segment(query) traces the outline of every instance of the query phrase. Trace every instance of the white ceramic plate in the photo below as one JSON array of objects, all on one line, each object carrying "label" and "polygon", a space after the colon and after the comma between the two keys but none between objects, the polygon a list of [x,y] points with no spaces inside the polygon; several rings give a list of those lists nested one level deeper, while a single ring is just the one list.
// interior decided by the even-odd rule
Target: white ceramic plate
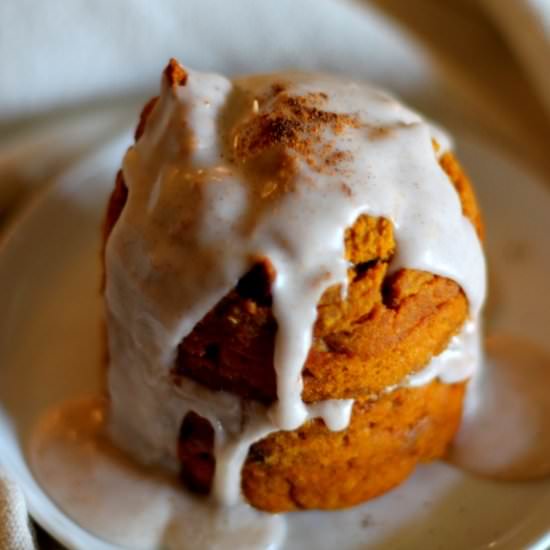
[{"label": "white ceramic plate", "polygon": [[[0,465],[7,467],[23,488],[33,517],[66,546],[86,550],[114,548],[85,531],[59,510],[36,483],[28,467],[25,453],[30,432],[39,414],[60,401],[93,391],[99,384],[99,227],[105,202],[122,155],[130,140],[129,131],[65,173],[47,192],[35,200],[6,239],[0,255],[0,310],[3,314],[0,335]],[[298,10],[296,0],[284,0],[259,7],[244,0],[218,11],[215,0],[193,2],[193,16],[204,23],[184,32],[178,50],[188,64],[231,72],[257,71],[292,66],[313,70],[329,70],[375,80],[445,122],[447,106],[460,104],[456,91],[440,78],[424,51],[376,13],[365,9],[366,2],[351,3],[337,0],[303,0]],[[351,550],[385,548],[393,550],[549,548],[550,540],[550,482],[505,485],[476,479],[442,463],[420,467],[409,481],[387,495],[350,513],[302,513],[291,521],[287,550]],[[490,325],[534,338],[550,351],[550,294],[546,291],[550,260],[546,237],[550,232],[550,195],[526,170],[486,146],[471,140],[459,140],[459,153],[474,178],[487,216],[490,261],[493,268]],[[37,148],[17,159],[20,166],[32,166],[40,155],[48,153]],[[51,146],[52,131],[48,128],[46,144]],[[300,539],[299,532],[308,534],[307,540]]]},{"label": "white ceramic plate", "polygon": [[[47,496],[35,482],[26,462],[26,448],[33,423],[46,408],[64,399],[91,392],[99,386],[100,360],[99,335],[99,229],[102,213],[121,156],[130,139],[127,133],[73,168],[31,206],[6,241],[0,257],[0,309],[4,323],[0,336],[0,464],[8,468],[22,485],[34,518],[68,547],[90,550],[112,548],[71,521]],[[354,550],[361,548],[416,549],[532,548],[541,549],[550,547],[550,482],[504,484],[477,479],[441,462],[419,468],[413,478],[389,494],[361,507],[361,513],[300,513],[291,523],[287,548],[295,550],[304,548]],[[550,232],[550,194],[525,169],[479,142],[459,139],[459,153],[475,180],[487,218],[489,254],[495,290],[490,325],[528,336],[550,351],[547,331],[550,326],[550,296],[546,291],[545,278],[550,271],[550,251],[545,240]],[[299,533],[308,533],[307,540],[301,540]],[[309,527],[296,529],[298,523]]]}]

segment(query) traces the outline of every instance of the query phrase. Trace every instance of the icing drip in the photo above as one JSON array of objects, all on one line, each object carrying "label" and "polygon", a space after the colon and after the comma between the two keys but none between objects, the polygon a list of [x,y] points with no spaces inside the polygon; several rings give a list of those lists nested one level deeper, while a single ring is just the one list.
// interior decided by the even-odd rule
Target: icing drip
[{"label": "icing drip", "polygon": [[216,549],[237,548],[241,550],[275,550],[281,547],[285,538],[286,526],[285,518],[279,515],[263,513],[243,503],[231,507],[213,506],[209,501],[182,490],[177,478],[154,468],[141,466],[112,444],[103,431],[106,404],[102,399],[95,397],[66,402],[46,412],[35,428],[28,448],[34,475],[56,504],[83,527],[120,548],[178,550]]},{"label": "icing drip", "polygon": [[470,320],[465,325],[460,333],[452,338],[446,350],[431,360],[427,367],[420,371],[407,377],[404,383],[405,386],[415,387],[425,385],[436,379],[449,384],[459,382],[472,377],[475,373],[481,361],[481,331],[477,320]]},{"label": "icing drip", "polygon": [[[104,426],[107,403],[98,397],[66,402],[49,411],[42,417],[33,431],[29,452],[34,475],[57,505],[86,529],[115,544],[130,548],[198,549],[203,548],[276,549],[282,547],[287,529],[296,537],[296,529],[301,530],[301,540],[309,540],[311,523],[306,522],[302,528],[298,514],[276,515],[261,512],[242,502],[234,504],[239,496],[240,467],[250,441],[262,433],[248,429],[238,453],[230,447],[217,451],[220,467],[216,472],[214,487],[218,501],[231,506],[220,506],[182,490],[176,478],[153,468],[140,466],[133,459],[135,455],[126,456],[105,437]],[[172,385],[164,385],[164,394],[157,389],[156,397],[167,403],[175,399],[183,409],[187,394],[187,406],[198,407],[202,414],[219,414],[228,406],[228,418],[232,417],[232,405],[237,405],[235,397],[222,392],[206,394],[200,386],[184,380],[177,393]],[[331,531],[350,528],[350,518],[365,517],[365,507],[357,507],[344,515],[320,513],[314,524],[330,536]],[[424,370],[446,376],[445,362],[455,371],[454,358],[445,352],[431,361],[442,367],[439,371],[430,365]],[[474,459],[484,450],[483,458],[494,461],[495,456],[486,442],[487,426],[482,422],[483,446],[478,446]],[[464,356],[472,358],[471,338],[456,338],[456,346],[463,345]],[[348,401],[339,409],[342,426],[347,424],[352,403]],[[530,386],[543,398],[546,376]],[[531,438],[531,443],[538,440],[539,456],[544,459],[545,438]],[[266,410],[255,410],[257,426],[266,418]],[[331,408],[340,403],[328,401],[322,405],[316,404],[310,408]],[[158,427],[170,420],[170,412],[156,419]],[[494,414],[490,432],[500,425],[500,415]],[[394,503],[390,501],[387,518],[391,524]],[[136,406],[146,392],[134,396]],[[502,410],[490,404],[491,410],[497,413]],[[317,417],[322,411],[314,410],[309,413]],[[121,433],[117,439],[131,441]],[[466,424],[466,431],[477,424]],[[529,397],[520,395],[527,404]],[[512,444],[507,449],[518,450]],[[502,371],[494,368],[493,374]],[[482,439],[477,437],[470,444]]]},{"label": "icing drip", "polygon": [[[302,402],[302,369],[311,345],[317,302],[327,288],[338,284],[346,294],[348,264],[344,254],[344,232],[362,214],[387,217],[393,223],[397,247],[391,269],[414,268],[448,277],[460,283],[469,300],[472,318],[476,319],[485,294],[485,266],[480,243],[470,222],[463,216],[459,197],[438,162],[431,143],[435,131],[418,116],[389,96],[364,85],[320,75],[283,74],[230,81],[220,76],[189,71],[183,84],[164,78],[161,95],[149,118],[143,135],[124,157],[123,171],[129,194],[125,208],[108,241],[106,252],[106,297],[110,355],[109,386],[112,400],[111,431],[115,440],[142,460],[177,467],[176,447],[179,425],[187,411],[193,410],[210,421],[215,431],[216,470],[213,492],[220,502],[233,503],[240,495],[239,472],[250,444],[275,430],[293,430],[313,417],[321,417],[330,429],[344,429],[350,419],[352,400],[330,401],[309,406]],[[277,324],[274,360],[278,399],[270,410],[244,411],[241,401],[221,392],[210,392],[187,380],[176,388],[170,374],[178,345],[209,310],[230,291],[259,258],[268,258],[277,274],[272,289],[274,314]],[[312,119],[318,125],[312,133]]]}]

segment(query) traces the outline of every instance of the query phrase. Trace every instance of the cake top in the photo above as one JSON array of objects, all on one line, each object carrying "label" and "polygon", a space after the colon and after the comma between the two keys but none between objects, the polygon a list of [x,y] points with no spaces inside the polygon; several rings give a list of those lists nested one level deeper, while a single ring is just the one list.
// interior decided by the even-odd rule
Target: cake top
[{"label": "cake top", "polygon": [[139,343],[140,357],[135,358],[152,377],[171,369],[178,344],[257,261],[268,261],[273,270],[273,312],[278,324],[274,357],[278,399],[270,412],[274,427],[292,430],[303,423],[309,414],[301,399],[301,372],[309,351],[319,298],[327,288],[338,283],[346,293],[348,263],[344,251],[344,232],[362,214],[385,217],[393,223],[397,246],[391,266],[393,270],[408,267],[455,279],[468,297],[472,317],[477,316],[485,295],[485,266],[481,246],[471,222],[463,215],[459,196],[439,164],[434,147],[435,138],[444,151],[449,143],[419,116],[388,95],[361,83],[323,75],[285,73],[228,80],[221,76],[187,70],[172,60],[163,75],[161,96],[152,106],[146,122],[139,127],[137,141],[124,158],[123,171],[129,198],[108,242],[106,255],[109,271],[106,292],[112,314]]}]

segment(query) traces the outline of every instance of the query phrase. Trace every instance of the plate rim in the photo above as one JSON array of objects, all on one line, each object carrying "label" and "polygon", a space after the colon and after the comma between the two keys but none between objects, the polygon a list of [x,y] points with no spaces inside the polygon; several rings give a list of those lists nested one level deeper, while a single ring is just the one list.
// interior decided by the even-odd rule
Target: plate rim
[{"label": "plate rim", "polygon": [[[112,150],[118,142],[130,145],[128,130],[124,128],[124,132],[119,132],[105,144],[71,163],[49,184],[38,189],[4,229],[0,241],[0,265],[4,264],[12,247],[17,247],[18,238],[48,200],[60,192],[68,185],[73,189],[79,189],[85,182],[77,178],[79,172],[84,171],[89,174],[89,166],[94,166],[98,157]],[[120,547],[103,540],[86,530],[64,513],[35,480],[30,466],[29,473],[33,482],[42,494],[57,511],[61,515],[70,522],[84,540],[78,540],[66,535],[60,524],[49,521],[41,508],[37,504],[38,499],[28,494],[26,483],[21,488],[25,496],[29,513],[41,527],[62,544],[68,547],[96,548],[100,550],[112,550]],[[514,165],[523,172],[528,174],[531,181],[550,197],[550,189],[544,183],[540,175],[518,156],[487,139],[470,132],[459,132],[457,141],[460,149],[460,141],[477,143],[486,150]],[[546,532],[534,536],[528,547],[531,550],[541,550],[550,547],[550,514],[549,516]],[[0,463],[11,477],[18,479],[18,475],[13,473],[19,468],[0,454]],[[3,408],[0,401],[0,414]],[[25,462],[27,457],[23,455]],[[12,433],[12,437],[17,437]]]}]

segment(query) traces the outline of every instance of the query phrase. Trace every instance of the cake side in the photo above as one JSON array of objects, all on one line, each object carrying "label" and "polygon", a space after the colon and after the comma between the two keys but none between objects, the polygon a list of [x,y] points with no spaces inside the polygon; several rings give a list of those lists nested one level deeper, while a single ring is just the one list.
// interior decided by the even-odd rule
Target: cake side
[{"label": "cake side", "polygon": [[[271,512],[305,508],[342,508],[380,494],[404,480],[416,463],[442,456],[459,424],[465,382],[476,362],[469,357],[451,378],[411,388],[407,381],[442,355],[469,319],[475,322],[484,296],[483,264],[476,233],[482,235],[482,223],[472,187],[451,152],[442,150],[420,118],[380,92],[322,77],[276,75],[229,83],[220,77],[187,72],[172,62],[164,74],[163,95],[146,106],[136,132],[136,146],[129,151],[112,195],[105,224],[106,293],[111,353],[110,381],[114,438],[142,460],[180,466],[184,481],[195,490],[220,494],[220,474],[230,470],[239,476],[229,482],[241,486],[241,468],[235,469],[235,456],[242,456],[242,488],[249,503]],[[377,179],[389,183],[387,190],[377,189]],[[248,200],[253,209],[236,215]]]},{"label": "cake side", "polygon": [[[423,368],[431,357],[442,352],[469,316],[467,299],[457,283],[433,274],[405,268],[388,276],[388,267],[395,249],[392,225],[387,219],[362,215],[346,232],[346,257],[351,265],[348,274],[349,285],[346,299],[342,300],[339,285],[327,289],[319,301],[312,345],[303,370],[304,384],[303,401],[312,402],[330,398],[353,398],[378,393],[388,386],[398,384],[405,376]],[[271,282],[270,268],[266,260],[258,263],[242,277],[237,286],[212,309],[179,344],[174,375],[188,376],[213,389],[229,391],[245,398],[271,403],[276,399],[275,373],[273,367],[273,352],[276,323],[271,310]],[[439,161],[459,194],[466,215],[483,238],[483,225],[472,185],[452,153],[446,153]],[[125,205],[127,192],[123,176],[120,171],[109,203],[105,223],[105,239],[109,235]],[[139,127],[144,129],[148,114],[144,110]]]},{"label": "cake side", "polygon": [[465,384],[444,384],[436,381],[419,388],[403,388],[382,395],[376,400],[356,399],[349,428],[333,433],[319,420],[312,421],[293,432],[278,432],[252,446],[243,470],[243,491],[248,501],[255,507],[272,512],[283,512],[304,509],[336,509],[349,507],[383,494],[406,479],[418,463],[426,462],[443,457],[460,424]]}]

